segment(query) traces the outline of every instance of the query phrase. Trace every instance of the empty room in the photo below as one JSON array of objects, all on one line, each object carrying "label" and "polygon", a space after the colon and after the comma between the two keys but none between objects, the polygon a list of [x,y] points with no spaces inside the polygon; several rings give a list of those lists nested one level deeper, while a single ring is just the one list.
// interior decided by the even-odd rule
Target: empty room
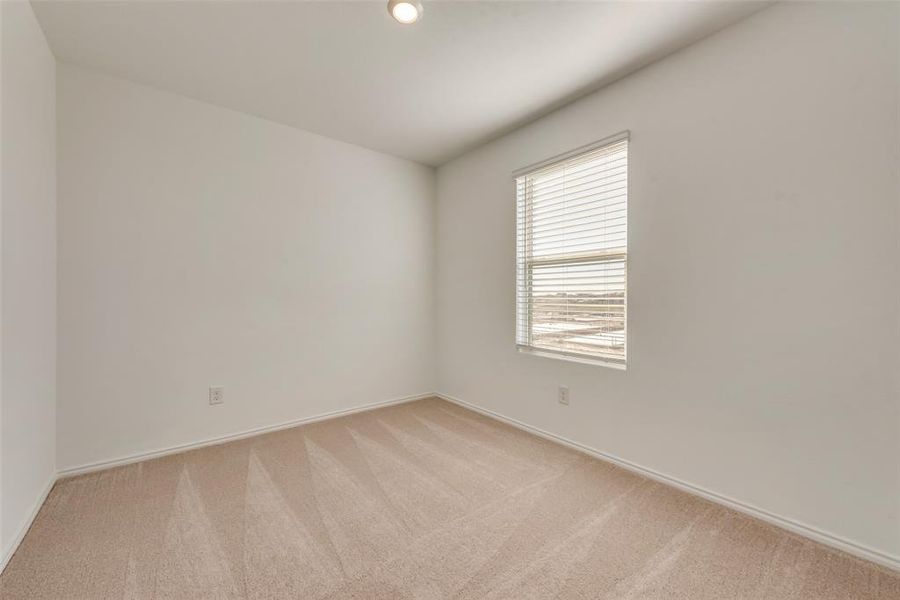
[{"label": "empty room", "polygon": [[900,1],[540,1],[0,0],[0,138],[0,598],[7,600],[295,599],[300,600],[900,600]]}]

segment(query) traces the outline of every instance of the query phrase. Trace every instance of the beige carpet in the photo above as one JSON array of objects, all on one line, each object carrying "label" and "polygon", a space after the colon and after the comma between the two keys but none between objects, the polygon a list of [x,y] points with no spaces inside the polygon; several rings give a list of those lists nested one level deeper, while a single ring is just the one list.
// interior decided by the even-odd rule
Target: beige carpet
[{"label": "beige carpet", "polygon": [[430,398],[58,482],[0,581],[2,599],[209,598],[549,599],[553,598],[780,599],[900,599],[900,576],[747,517],[532,436],[440,400]]}]

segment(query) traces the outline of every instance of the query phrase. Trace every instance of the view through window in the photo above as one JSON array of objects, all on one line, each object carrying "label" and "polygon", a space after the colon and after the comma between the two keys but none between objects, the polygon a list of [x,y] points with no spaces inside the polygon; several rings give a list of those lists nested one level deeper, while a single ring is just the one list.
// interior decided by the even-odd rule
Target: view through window
[{"label": "view through window", "polygon": [[627,185],[628,153],[628,135],[621,134],[616,137],[517,175],[517,343],[520,349],[531,349],[625,365],[626,357]]}]

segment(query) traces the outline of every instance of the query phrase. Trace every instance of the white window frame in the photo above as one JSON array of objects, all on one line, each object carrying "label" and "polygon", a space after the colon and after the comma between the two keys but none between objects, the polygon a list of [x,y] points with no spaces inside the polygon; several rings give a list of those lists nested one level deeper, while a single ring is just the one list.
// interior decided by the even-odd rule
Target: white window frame
[{"label": "white window frame", "polygon": [[[626,168],[626,240],[624,251],[604,251],[588,252],[570,257],[545,259],[529,257],[527,250],[523,261],[519,255],[520,221],[517,180],[522,177],[602,148],[623,141],[628,142],[628,150],[630,158],[630,132],[627,130],[519,169],[513,172],[513,181],[516,188],[516,294],[516,347],[519,352],[528,354],[580,363],[603,366],[622,370],[626,370],[629,341],[628,342],[628,249],[627,234],[630,197],[630,168]],[[531,342],[533,333],[531,323],[531,295],[528,294],[529,304],[525,311],[527,320],[525,336],[520,329],[523,325],[520,310],[519,277],[530,278],[535,265],[552,264],[574,264],[601,261],[622,261],[624,265],[624,282],[623,330],[624,340],[623,357],[619,359],[591,354],[533,346]]]}]

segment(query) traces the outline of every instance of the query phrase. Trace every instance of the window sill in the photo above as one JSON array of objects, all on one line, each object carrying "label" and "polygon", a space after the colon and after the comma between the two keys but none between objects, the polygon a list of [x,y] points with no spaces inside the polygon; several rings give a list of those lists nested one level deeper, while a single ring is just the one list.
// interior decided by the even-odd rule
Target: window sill
[{"label": "window sill", "polygon": [[589,365],[600,366],[622,371],[626,371],[626,364],[583,355],[572,354],[535,348],[528,346],[517,346],[518,352],[524,354]]}]

